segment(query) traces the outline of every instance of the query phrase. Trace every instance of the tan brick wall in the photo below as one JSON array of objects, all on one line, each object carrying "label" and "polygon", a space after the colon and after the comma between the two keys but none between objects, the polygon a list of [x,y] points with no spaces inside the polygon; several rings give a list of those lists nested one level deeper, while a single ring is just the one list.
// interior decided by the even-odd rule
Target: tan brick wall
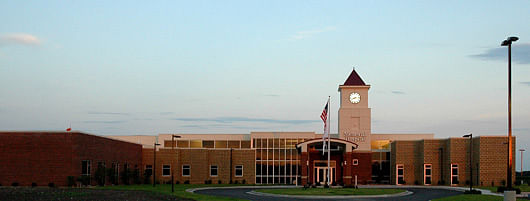
[{"label": "tan brick wall", "polygon": [[396,164],[404,164],[404,179],[407,185],[414,184],[415,178],[415,165],[417,151],[418,147],[418,141],[394,141],[391,145],[391,183],[396,185]]},{"label": "tan brick wall", "polygon": [[[232,149],[232,167],[230,167],[230,149],[183,149],[175,148],[174,150],[168,149],[158,149],[156,156],[156,179],[162,183],[171,182],[171,176],[162,176],[162,165],[170,165],[174,173],[174,180],[180,183],[187,181],[193,184],[204,184],[206,180],[211,180],[214,184],[220,181],[225,184],[230,182],[230,174],[232,174],[232,181],[240,183],[244,180],[248,184],[255,184],[255,150],[249,149]],[[147,165],[153,164],[153,149],[144,149],[143,154],[143,168]],[[190,165],[191,169],[191,176],[182,176],[182,165]],[[243,177],[235,177],[235,165],[243,165]],[[210,165],[218,165],[218,176],[210,176]]]},{"label": "tan brick wall", "polygon": [[[447,140],[447,154],[446,163],[444,168],[448,169],[444,173],[445,180],[447,185],[451,185],[451,164],[458,164],[458,182],[459,180],[458,186],[462,186],[466,185],[466,181],[469,181],[469,138],[451,138]],[[477,180],[474,180],[475,185]]]},{"label": "tan brick wall", "polygon": [[421,169],[420,171],[421,173],[419,179],[418,177],[419,184],[424,184],[424,164],[432,164],[432,179],[431,185],[437,185],[441,181],[441,177],[442,165],[446,170],[447,165],[443,164],[440,157],[447,157],[442,155],[441,151],[446,150],[446,140],[440,139],[430,139],[428,140],[423,140],[423,164],[419,164]]},{"label": "tan brick wall", "polygon": [[[507,137],[482,136],[478,138],[474,144],[474,151],[479,160],[479,172],[480,181],[481,185],[488,186],[494,185],[499,186],[506,182],[507,159],[508,155],[507,148],[508,144],[503,144],[509,141]],[[515,182],[515,160],[512,166],[512,181]],[[513,137],[513,141],[512,152],[515,159],[515,157],[515,137]]]}]

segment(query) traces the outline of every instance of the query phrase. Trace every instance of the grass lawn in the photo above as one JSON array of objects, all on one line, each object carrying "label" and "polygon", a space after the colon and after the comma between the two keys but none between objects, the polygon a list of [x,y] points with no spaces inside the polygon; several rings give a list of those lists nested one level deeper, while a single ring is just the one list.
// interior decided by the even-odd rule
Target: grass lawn
[{"label": "grass lawn", "polygon": [[273,194],[296,195],[371,195],[392,194],[404,192],[406,191],[402,189],[374,189],[368,188],[364,189],[344,188],[310,188],[306,189],[302,188],[293,188],[289,189],[258,189],[254,191]]},{"label": "grass lawn", "polygon": [[226,197],[212,196],[186,192],[186,189],[194,188],[207,187],[214,187],[233,186],[237,186],[233,184],[210,184],[206,185],[202,184],[176,184],[174,193],[171,192],[171,184],[157,184],[155,188],[150,184],[146,184],[144,185],[123,185],[113,186],[97,187],[103,189],[126,190],[132,190],[149,191],[159,193],[168,194],[172,194],[176,196],[186,198],[190,198],[196,200],[224,200],[228,201],[241,200],[243,199],[238,199]]},{"label": "grass lawn", "polygon": [[[461,195],[453,196],[442,198],[431,200],[434,201],[503,201],[503,197],[499,196],[487,195],[479,195],[463,194]],[[516,199],[519,201],[523,201],[526,199],[518,199],[520,198]]]}]

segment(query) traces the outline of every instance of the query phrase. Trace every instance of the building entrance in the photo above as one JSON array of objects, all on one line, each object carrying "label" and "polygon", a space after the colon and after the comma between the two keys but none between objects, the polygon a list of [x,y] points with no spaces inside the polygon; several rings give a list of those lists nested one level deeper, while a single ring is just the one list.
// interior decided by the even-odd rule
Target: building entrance
[{"label": "building entrance", "polygon": [[328,183],[329,184],[333,183],[335,180],[336,166],[336,162],[334,161],[330,161],[330,167],[328,171],[328,166],[327,161],[323,160],[317,160],[315,161],[314,162],[314,169],[313,173],[314,183],[318,183],[322,185],[324,185],[327,179],[326,178],[329,170],[330,171],[331,171],[329,176],[330,176]]}]

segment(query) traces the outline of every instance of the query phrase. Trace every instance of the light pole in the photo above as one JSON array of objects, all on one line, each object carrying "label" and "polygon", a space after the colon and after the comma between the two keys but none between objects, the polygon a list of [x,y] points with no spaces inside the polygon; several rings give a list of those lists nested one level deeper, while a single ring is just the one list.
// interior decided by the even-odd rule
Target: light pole
[{"label": "light pole", "polygon": [[[174,171],[175,167],[171,168],[171,174],[172,190],[172,194],[174,191]],[[174,139],[176,138],[180,138],[182,136],[172,135],[172,153],[174,153],[175,141]],[[173,157],[172,158],[172,164],[174,164]]]},{"label": "light pole", "polygon": [[[527,150],[523,149],[519,149],[519,150],[521,153],[521,178],[523,175],[523,152]],[[521,180],[521,184],[523,182],[522,178]]]},{"label": "light pole", "polygon": [[469,162],[470,176],[469,174],[470,182],[470,193],[473,193],[472,187],[473,183],[472,174],[473,170],[472,172],[472,155],[473,149],[472,138],[473,140],[472,135],[472,133],[471,133],[467,135],[462,136],[465,137],[469,137],[470,141],[469,154]]},{"label": "light pole", "polygon": [[153,187],[155,187],[156,183],[156,146],[157,146],[161,145],[155,142],[154,145],[154,155],[153,170]]},{"label": "light pole", "polygon": [[501,46],[507,46],[508,48],[508,157],[507,164],[508,162],[507,169],[507,188],[510,189],[512,188],[512,167],[513,161],[512,146],[512,126],[511,105],[511,48],[512,42],[518,41],[518,37],[511,36],[513,37],[509,37],[501,43]]}]

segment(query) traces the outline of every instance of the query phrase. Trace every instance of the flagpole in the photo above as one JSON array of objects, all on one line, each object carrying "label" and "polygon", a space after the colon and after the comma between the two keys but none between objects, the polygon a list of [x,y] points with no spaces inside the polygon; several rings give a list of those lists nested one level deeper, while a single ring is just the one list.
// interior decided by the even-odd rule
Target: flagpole
[{"label": "flagpole", "polygon": [[330,155],[331,149],[331,133],[329,133],[331,125],[331,118],[330,120],[331,114],[331,106],[330,102],[331,96],[328,96],[328,127],[327,125],[328,133],[328,178],[326,182],[328,182],[328,187],[330,182],[331,169],[329,167],[329,161],[331,157],[331,153]]}]

